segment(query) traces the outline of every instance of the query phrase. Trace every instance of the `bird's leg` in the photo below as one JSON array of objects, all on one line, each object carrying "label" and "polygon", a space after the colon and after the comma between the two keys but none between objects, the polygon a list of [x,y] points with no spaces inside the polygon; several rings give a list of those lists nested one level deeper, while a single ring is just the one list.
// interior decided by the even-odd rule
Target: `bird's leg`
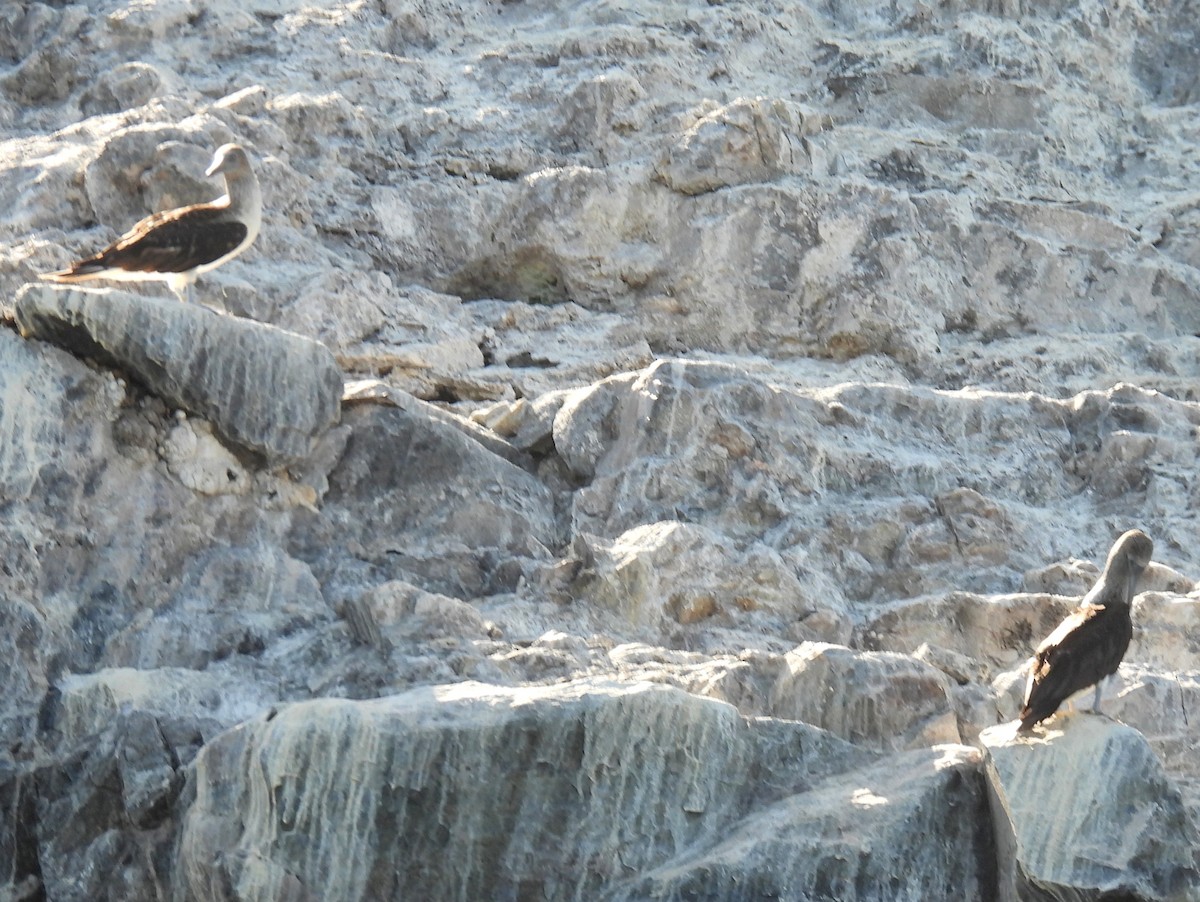
[{"label": "bird's leg", "polygon": [[1105,680],[1101,678],[1095,685],[1095,691],[1092,709],[1093,713],[1098,714],[1102,714],[1100,707],[1102,687]]}]

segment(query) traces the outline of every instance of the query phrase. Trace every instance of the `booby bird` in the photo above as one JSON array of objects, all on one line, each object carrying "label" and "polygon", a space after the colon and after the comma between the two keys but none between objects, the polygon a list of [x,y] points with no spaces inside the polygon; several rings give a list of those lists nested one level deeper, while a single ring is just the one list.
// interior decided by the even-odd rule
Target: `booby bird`
[{"label": "booby bird", "polygon": [[200,275],[212,270],[241,253],[254,242],[260,228],[262,200],[260,186],[251,168],[247,153],[239,144],[229,143],[218,148],[205,176],[224,174],[227,194],[215,200],[156,213],[140,221],[108,248],[63,270],[39,275],[42,280],[70,283],[99,279],[126,281],[164,280],[182,300],[191,301],[191,286]]},{"label": "booby bird", "polygon": [[1132,529],[1121,535],[1111,549],[1100,577],[1081,603],[1037,648],[1034,655],[1019,719],[1021,731],[1025,731],[1054,714],[1062,702],[1079,691],[1095,685],[1093,711],[1099,713],[1102,681],[1117,670],[1132,638],[1131,605],[1138,581],[1149,564],[1153,550],[1152,540],[1140,530]]}]

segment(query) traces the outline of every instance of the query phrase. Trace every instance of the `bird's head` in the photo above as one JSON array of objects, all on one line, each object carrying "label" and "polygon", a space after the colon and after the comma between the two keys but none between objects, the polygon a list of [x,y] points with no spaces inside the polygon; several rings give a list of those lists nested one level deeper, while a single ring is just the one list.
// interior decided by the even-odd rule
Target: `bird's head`
[{"label": "bird's head", "polygon": [[1135,593],[1137,583],[1150,562],[1153,551],[1153,542],[1145,533],[1137,529],[1132,529],[1122,534],[1114,544],[1109,554],[1105,568],[1105,574],[1116,582],[1126,604],[1130,603]]},{"label": "bird's head", "polygon": [[209,177],[219,174],[224,174],[249,170],[249,160],[245,151],[240,145],[233,143],[227,143],[218,148],[210,165],[204,174]]}]

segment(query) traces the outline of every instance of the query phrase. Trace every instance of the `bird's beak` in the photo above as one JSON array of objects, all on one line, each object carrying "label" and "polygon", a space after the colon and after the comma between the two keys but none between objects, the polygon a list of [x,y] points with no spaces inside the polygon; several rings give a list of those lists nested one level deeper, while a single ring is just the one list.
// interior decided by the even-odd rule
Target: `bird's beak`
[{"label": "bird's beak", "polygon": [[1126,597],[1128,602],[1131,603],[1134,597],[1136,586],[1138,579],[1138,573],[1132,566],[1127,570],[1126,579]]},{"label": "bird's beak", "polygon": [[205,172],[205,177],[210,177],[217,173],[224,161],[223,157],[215,158]]}]

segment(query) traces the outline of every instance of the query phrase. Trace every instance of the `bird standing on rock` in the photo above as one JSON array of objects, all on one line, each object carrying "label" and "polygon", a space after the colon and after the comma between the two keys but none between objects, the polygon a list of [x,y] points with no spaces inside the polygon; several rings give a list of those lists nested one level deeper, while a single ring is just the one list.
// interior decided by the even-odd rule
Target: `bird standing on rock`
[{"label": "bird standing on rock", "polygon": [[1021,731],[1026,731],[1055,713],[1063,701],[1081,690],[1095,685],[1094,711],[1099,713],[1102,681],[1117,670],[1132,638],[1131,605],[1138,581],[1149,564],[1153,551],[1152,540],[1140,530],[1132,529],[1121,535],[1111,549],[1101,576],[1080,604],[1036,649],[1019,718]]},{"label": "bird standing on rock", "polygon": [[40,279],[63,283],[72,283],[98,279],[125,281],[164,280],[182,300],[191,301],[191,286],[200,275],[216,268],[244,251],[256,239],[261,223],[262,192],[245,150],[238,144],[229,143],[218,148],[205,176],[225,175],[227,193],[216,200],[156,213],[142,220],[108,248],[63,270],[39,275]]}]

